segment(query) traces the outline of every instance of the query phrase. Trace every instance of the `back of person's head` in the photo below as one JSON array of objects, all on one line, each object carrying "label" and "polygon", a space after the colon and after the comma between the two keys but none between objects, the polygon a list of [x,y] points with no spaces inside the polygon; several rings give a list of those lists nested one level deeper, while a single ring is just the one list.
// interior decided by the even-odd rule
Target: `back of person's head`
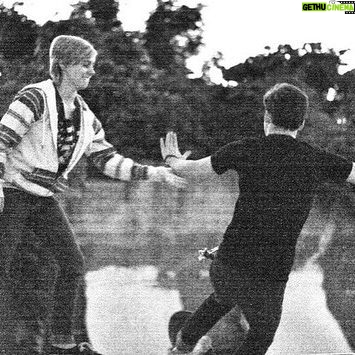
[{"label": "back of person's head", "polygon": [[271,118],[271,121],[274,125],[285,129],[294,131],[301,127],[306,117],[309,103],[307,95],[302,90],[295,86],[287,83],[277,84],[268,91],[266,93],[263,100],[265,109]]},{"label": "back of person's head", "polygon": [[92,55],[96,55],[97,53],[93,46],[87,41],[80,37],[67,35],[62,35],[55,37],[51,44],[49,52],[50,63],[50,67],[49,71],[51,77],[55,83],[60,83],[61,79],[61,71],[60,64],[65,66],[79,64],[83,60],[90,58]]}]

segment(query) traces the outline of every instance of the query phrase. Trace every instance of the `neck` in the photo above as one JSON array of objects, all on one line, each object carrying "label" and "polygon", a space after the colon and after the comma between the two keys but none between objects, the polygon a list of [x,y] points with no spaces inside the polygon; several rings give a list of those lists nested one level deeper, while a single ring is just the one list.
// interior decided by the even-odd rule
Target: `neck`
[{"label": "neck", "polygon": [[62,82],[61,84],[57,86],[57,89],[64,103],[68,104],[69,105],[73,103],[77,94],[77,91],[69,86],[65,85],[64,86]]},{"label": "neck", "polygon": [[266,136],[267,136],[271,134],[275,134],[291,136],[291,137],[296,138],[298,133],[298,130],[294,130],[294,131],[289,130],[278,127],[271,123],[269,123],[266,128],[265,131]]}]

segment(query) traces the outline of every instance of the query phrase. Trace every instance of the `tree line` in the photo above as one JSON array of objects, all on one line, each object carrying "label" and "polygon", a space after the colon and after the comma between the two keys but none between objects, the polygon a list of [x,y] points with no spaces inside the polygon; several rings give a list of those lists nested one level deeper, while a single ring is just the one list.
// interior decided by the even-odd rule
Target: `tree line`
[{"label": "tree line", "polygon": [[[112,0],[89,0],[75,4],[69,19],[55,22],[49,21],[40,26],[15,10],[21,4],[15,3],[10,9],[0,4],[0,115],[4,113],[16,92],[26,84],[48,78],[48,52],[50,43],[55,36],[62,34],[79,35],[93,43],[99,54],[94,76],[88,89],[81,93],[104,126],[108,140],[114,144],[121,153],[136,159],[160,160],[159,139],[169,130],[175,130],[179,134],[182,150],[191,149],[195,159],[211,153],[223,144],[245,136],[263,134],[263,112],[262,97],[266,90],[277,82],[290,82],[302,88],[310,95],[311,103],[309,120],[300,138],[349,157],[353,156],[353,135],[355,115],[355,70],[340,76],[338,69],[342,64],[341,57],[347,50],[336,52],[332,49],[323,50],[321,43],[305,43],[303,47],[294,49],[288,44],[281,44],[274,53],[266,46],[266,53],[253,57],[228,69],[224,68],[219,54],[205,64],[202,77],[197,79],[189,79],[186,59],[197,53],[203,42],[201,5],[194,8],[176,5],[174,0],[166,1],[158,0],[156,7],[147,20],[144,32],[125,31],[119,18],[119,2]],[[216,66],[221,70],[225,80],[236,82],[236,87],[213,84],[209,78],[209,66]],[[328,95],[330,88],[334,94],[331,100]]]}]

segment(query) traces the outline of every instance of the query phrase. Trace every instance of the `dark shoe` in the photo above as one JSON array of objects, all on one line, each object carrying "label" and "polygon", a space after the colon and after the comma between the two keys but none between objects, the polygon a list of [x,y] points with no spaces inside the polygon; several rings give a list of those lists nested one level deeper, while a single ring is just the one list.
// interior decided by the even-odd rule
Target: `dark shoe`
[{"label": "dark shoe", "polygon": [[81,344],[77,344],[74,348],[66,349],[64,349],[53,346],[52,345],[50,349],[47,354],[48,355],[103,355],[95,351],[89,343],[79,343]]}]

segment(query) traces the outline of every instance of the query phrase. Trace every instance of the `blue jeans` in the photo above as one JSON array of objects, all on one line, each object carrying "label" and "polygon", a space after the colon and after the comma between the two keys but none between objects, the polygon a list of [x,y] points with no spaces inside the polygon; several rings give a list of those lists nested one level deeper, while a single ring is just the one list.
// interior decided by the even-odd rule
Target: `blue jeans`
[{"label": "blue jeans", "polygon": [[21,282],[15,278],[13,270],[17,267],[14,263],[16,253],[21,252],[21,246],[34,244],[43,251],[48,260],[54,260],[57,266],[53,298],[52,325],[52,333],[56,335],[71,336],[75,303],[79,283],[84,273],[84,260],[67,217],[55,197],[41,197],[29,194],[15,189],[4,188],[5,202],[4,212],[0,215],[0,280],[2,285],[11,292],[16,300],[16,305],[21,312],[26,313],[26,318],[36,322],[37,318],[42,316],[41,311],[43,307],[43,296],[31,292],[31,286],[26,287],[26,283],[33,285],[41,276],[32,273],[35,268],[25,268],[25,275]]}]

